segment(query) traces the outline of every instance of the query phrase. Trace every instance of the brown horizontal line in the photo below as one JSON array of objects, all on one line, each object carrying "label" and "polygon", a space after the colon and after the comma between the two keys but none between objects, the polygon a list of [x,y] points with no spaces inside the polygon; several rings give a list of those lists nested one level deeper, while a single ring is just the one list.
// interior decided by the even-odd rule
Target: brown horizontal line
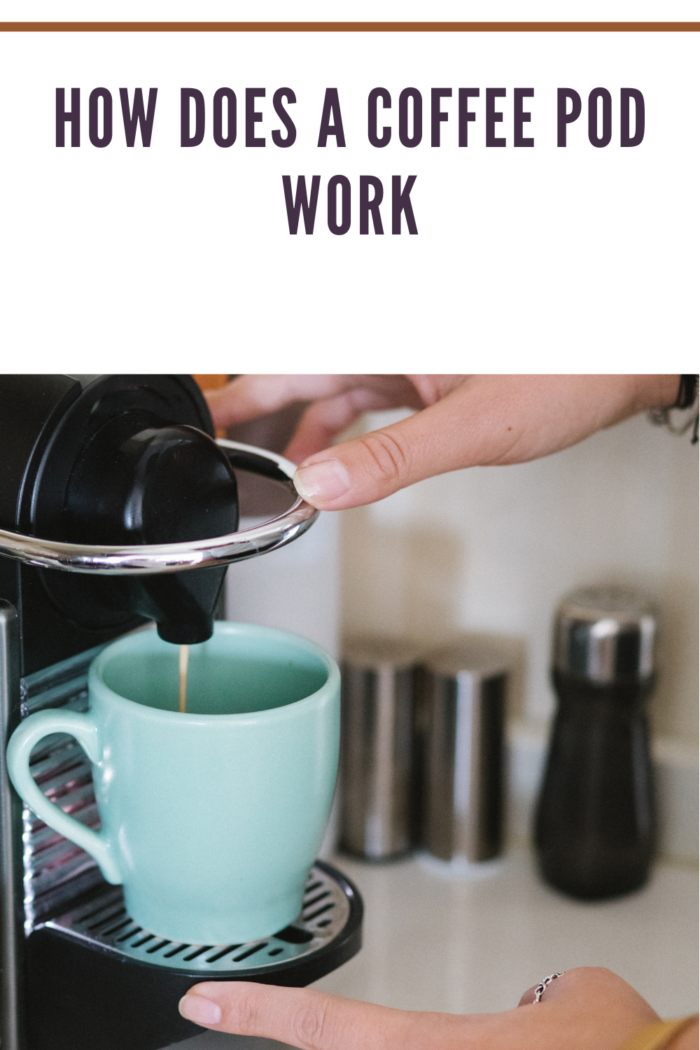
[{"label": "brown horizontal line", "polygon": [[316,32],[331,33],[354,32],[447,32],[451,33],[504,32],[700,32],[700,22],[482,22],[283,22],[220,22],[216,21],[192,22],[141,21],[133,22],[33,22],[7,21],[0,23],[0,32],[93,32],[98,33],[121,32],[198,32],[265,33]]}]

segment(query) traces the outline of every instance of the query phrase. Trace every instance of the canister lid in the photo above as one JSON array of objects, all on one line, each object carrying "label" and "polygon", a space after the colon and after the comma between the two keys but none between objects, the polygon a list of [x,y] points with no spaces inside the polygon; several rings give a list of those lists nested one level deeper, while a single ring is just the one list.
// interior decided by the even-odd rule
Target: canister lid
[{"label": "canister lid", "polygon": [[421,647],[408,640],[394,638],[387,636],[375,635],[371,636],[356,636],[344,640],[342,647],[342,663],[361,669],[376,670],[383,666],[389,665],[397,668],[412,667],[419,663],[422,655]]},{"label": "canister lid", "polygon": [[472,637],[466,636],[427,654],[423,664],[429,673],[449,677],[457,677],[463,673],[467,673],[481,679],[496,677],[507,673],[512,662],[510,656],[498,642],[476,636]]},{"label": "canister lid", "polygon": [[639,681],[650,678],[654,670],[654,646],[657,624],[656,611],[649,597],[639,592],[618,587],[609,586],[584,588],[573,592],[564,598],[557,610],[554,629],[554,662],[556,670],[601,684],[609,684]]}]

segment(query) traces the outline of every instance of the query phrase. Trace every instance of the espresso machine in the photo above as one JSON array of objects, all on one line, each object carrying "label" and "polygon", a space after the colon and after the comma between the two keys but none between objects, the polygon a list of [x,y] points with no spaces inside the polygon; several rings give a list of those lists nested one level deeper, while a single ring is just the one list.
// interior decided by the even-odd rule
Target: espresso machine
[{"label": "espresso machine", "polygon": [[[271,937],[247,944],[209,945],[172,943],[137,925],[126,912],[121,887],[106,884],[93,858],[38,820],[11,788],[5,767],[6,741],[24,716],[49,707],[87,710],[87,670],[92,659],[114,638],[154,621],[160,636],[171,643],[196,644],[209,638],[228,564],[271,552],[304,534],[318,513],[296,495],[291,479],[295,466],[274,453],[221,439],[216,442],[207,406],[193,378],[186,376],[0,375],[0,861],[2,884],[0,907],[0,1050],[155,1050],[203,1032],[178,1014],[177,1001],[195,982],[245,980],[291,986],[310,984],[351,958],[361,947],[362,902],[354,885],[332,866],[317,860],[308,878],[302,911],[292,924]],[[88,826],[99,827],[89,760],[73,738],[59,733],[39,743],[31,759],[34,778],[51,800]],[[260,477],[287,497],[290,508],[254,528],[238,532],[238,481],[249,475]]]}]

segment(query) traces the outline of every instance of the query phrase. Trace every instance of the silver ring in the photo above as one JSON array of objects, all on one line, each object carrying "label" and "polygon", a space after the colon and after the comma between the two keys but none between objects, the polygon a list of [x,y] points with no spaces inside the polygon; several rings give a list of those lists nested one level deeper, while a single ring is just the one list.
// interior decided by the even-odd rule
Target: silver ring
[{"label": "silver ring", "polygon": [[563,972],[555,972],[542,980],[537,986],[535,990],[535,997],[533,1001],[533,1004],[540,1002],[547,986],[553,982],[558,977],[562,976]]},{"label": "silver ring", "polygon": [[282,546],[302,535],[318,516],[319,511],[299,497],[293,487],[292,480],[297,465],[270,451],[220,438],[217,442],[233,460],[238,452],[242,467],[248,461],[262,460],[268,474],[287,484],[296,499],[288,511],[255,527],[215,538],[186,542],[155,545],[113,546],[72,544],[38,538],[0,529],[0,554],[32,566],[78,573],[104,575],[138,575],[168,573],[229,563],[250,558]]}]

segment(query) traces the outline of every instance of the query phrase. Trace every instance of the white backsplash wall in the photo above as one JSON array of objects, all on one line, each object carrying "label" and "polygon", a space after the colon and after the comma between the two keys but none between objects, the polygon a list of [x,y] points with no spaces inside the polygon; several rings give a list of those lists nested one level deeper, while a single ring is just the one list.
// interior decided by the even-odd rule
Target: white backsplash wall
[{"label": "white backsplash wall", "polygon": [[[308,532],[279,550],[230,566],[227,575],[226,619],[272,627],[304,636],[322,646],[337,658],[339,654],[340,603],[339,583],[340,569],[339,540],[339,520],[337,516],[326,514],[320,516]],[[242,518],[239,529],[253,527],[264,518]]]},{"label": "white backsplash wall", "polygon": [[[503,634],[525,653],[512,713],[520,720],[541,724],[551,715],[554,700],[549,682],[550,638],[553,612],[561,596],[575,586],[613,582],[645,588],[657,599],[662,619],[658,652],[659,682],[650,707],[656,733],[691,748],[697,747],[698,693],[698,452],[687,437],[676,437],[640,416],[562,452],[527,465],[470,469],[429,479],[374,505],[342,513],[342,593],[343,629],[348,633],[382,632],[436,642],[462,630]],[[385,425],[399,415],[375,412],[367,420],[367,429]]]},{"label": "white backsplash wall", "polygon": [[[229,621],[249,623],[275,628],[303,636],[322,646],[337,659],[340,655],[340,516],[322,513],[309,531],[282,549],[229,566],[226,583],[226,617]],[[325,838],[318,854],[324,859],[330,859],[335,849],[338,832],[338,804],[337,795],[329,815]],[[242,517],[239,529],[251,528],[266,519]]]}]

